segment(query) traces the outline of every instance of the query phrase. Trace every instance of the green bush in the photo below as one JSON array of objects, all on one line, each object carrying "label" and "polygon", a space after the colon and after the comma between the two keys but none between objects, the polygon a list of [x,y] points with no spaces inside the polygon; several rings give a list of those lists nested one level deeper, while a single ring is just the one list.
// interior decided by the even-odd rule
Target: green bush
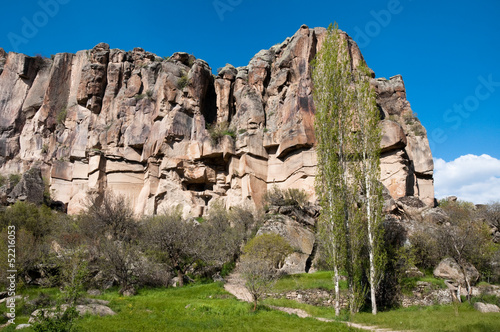
[{"label": "green bush", "polygon": [[11,187],[15,187],[20,181],[22,177],[21,174],[16,174],[14,173],[9,175],[9,180]]},{"label": "green bush", "polygon": [[225,136],[229,136],[235,139],[236,135],[236,134],[234,130],[229,124],[228,122],[224,121],[222,122],[218,122],[208,126],[207,129],[211,139],[212,143],[216,144],[220,143],[220,140]]},{"label": "green bush", "polygon": [[181,90],[185,88],[188,85],[189,81],[187,74],[185,74],[179,78],[178,83],[178,88]]},{"label": "green bush", "polygon": [[308,198],[308,194],[302,189],[290,188],[283,190],[276,185],[266,192],[264,196],[264,200],[267,205],[276,206],[287,206],[289,205],[303,207],[307,206],[309,203]]},{"label": "green bush", "polygon": [[285,257],[289,254],[293,252],[293,248],[290,245],[281,235],[273,233],[269,233],[256,236],[247,243],[243,249],[244,255],[251,258],[265,261],[275,268],[280,268],[284,262]]},{"label": "green bush", "polygon": [[71,306],[65,310],[58,306],[55,311],[51,314],[41,310],[38,316],[39,322],[34,324],[33,328],[35,332],[52,332],[56,331],[61,332],[67,332],[74,331],[73,325],[75,320],[79,315],[75,307]]},{"label": "green bush", "polygon": [[65,121],[67,116],[67,109],[68,108],[64,107],[57,113],[56,117],[56,121],[57,123],[63,125]]}]

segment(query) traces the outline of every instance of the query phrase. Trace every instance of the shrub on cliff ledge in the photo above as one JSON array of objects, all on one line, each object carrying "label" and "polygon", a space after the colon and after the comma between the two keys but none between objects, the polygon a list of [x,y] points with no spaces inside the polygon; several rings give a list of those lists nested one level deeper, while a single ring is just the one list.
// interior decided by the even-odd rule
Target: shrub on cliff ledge
[{"label": "shrub on cliff ledge", "polygon": [[295,206],[304,207],[309,203],[308,198],[308,194],[302,189],[293,188],[289,188],[284,190],[274,185],[271,189],[266,192],[264,196],[264,200],[268,205],[275,206],[282,206],[291,205]]},{"label": "shrub on cliff ledge", "polygon": [[233,138],[237,137],[236,136],[235,130],[231,127],[230,126],[228,122],[224,121],[222,122],[218,122],[208,126],[207,129],[213,144],[217,144],[221,142],[219,141],[225,136],[229,136]]}]

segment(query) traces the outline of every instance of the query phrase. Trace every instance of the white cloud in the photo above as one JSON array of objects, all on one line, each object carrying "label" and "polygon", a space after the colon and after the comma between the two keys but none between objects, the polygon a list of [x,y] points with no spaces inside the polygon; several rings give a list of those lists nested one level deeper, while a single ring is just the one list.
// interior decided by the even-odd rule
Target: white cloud
[{"label": "white cloud", "polygon": [[469,154],[448,162],[440,158],[434,159],[434,163],[435,171],[434,175],[435,185],[435,195],[438,199],[450,196],[457,196],[459,199],[472,202],[476,204],[487,203],[494,201],[500,201],[500,160],[485,154],[478,156]]}]

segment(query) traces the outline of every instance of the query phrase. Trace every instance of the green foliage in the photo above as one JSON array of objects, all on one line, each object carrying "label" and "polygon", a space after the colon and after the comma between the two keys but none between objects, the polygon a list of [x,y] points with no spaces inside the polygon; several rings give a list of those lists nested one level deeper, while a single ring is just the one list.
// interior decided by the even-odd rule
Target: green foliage
[{"label": "green foliage", "polygon": [[284,331],[337,331],[341,332],[354,330],[341,323],[328,323],[310,319],[305,319],[260,306],[258,311],[252,312],[251,307],[248,303],[237,300],[225,291],[222,284],[218,283],[201,285],[191,285],[181,288],[159,289],[144,289],[136,296],[129,298],[120,297],[116,292],[107,292],[99,298],[111,301],[110,306],[118,315],[105,317],[88,316],[78,320],[76,325],[83,331],[225,331]]},{"label": "green foliage", "polygon": [[187,74],[185,74],[179,78],[177,84],[178,88],[181,90],[182,90],[189,84],[189,80]]},{"label": "green foliage", "polygon": [[79,314],[74,306],[64,309],[58,306],[54,312],[49,312],[44,310],[40,310],[38,317],[38,322],[33,325],[33,330],[36,332],[66,332],[77,331],[74,327],[74,322],[78,317]]},{"label": "green foliage", "polygon": [[141,100],[144,99],[147,95],[145,94],[137,94],[133,97],[137,100]]},{"label": "green foliage", "polygon": [[[319,221],[319,231],[324,252],[329,259],[330,266],[336,271],[335,282],[339,279],[338,273],[341,269],[346,271],[350,288],[349,305],[352,313],[357,312],[362,305],[368,288],[365,280],[369,281],[374,313],[376,313],[375,292],[383,273],[385,258],[382,227],[382,187],[379,181],[380,147],[381,134],[378,124],[380,117],[374,92],[370,85],[370,72],[363,62],[355,68],[351,60],[346,36],[340,33],[336,25],[330,27],[325,40],[313,63],[313,71],[312,76],[314,84],[313,95],[316,107],[315,133],[318,143],[318,170],[316,178],[316,189],[322,209]],[[336,298],[337,314],[339,311],[339,294]]]},{"label": "green foliage", "polygon": [[458,315],[456,315],[452,305],[443,306],[415,307],[402,308],[385,312],[381,312],[375,316],[370,313],[361,313],[352,317],[352,321],[363,324],[372,326],[376,326],[393,330],[446,332],[463,331],[494,331],[498,330],[498,323],[500,319],[500,314],[496,313],[488,314],[484,314],[477,311],[468,303],[464,303],[458,306]]},{"label": "green foliage", "polygon": [[188,269],[194,266],[200,257],[201,253],[199,232],[197,230],[197,225],[192,222],[183,220],[180,206],[161,215],[155,216],[146,221],[146,228],[144,234],[144,238],[148,240],[146,244],[150,253],[156,261],[167,264],[177,275],[179,279],[180,286],[183,286],[183,279]]},{"label": "green foliage", "polygon": [[290,245],[283,237],[278,234],[273,233],[269,233],[256,236],[247,243],[243,249],[244,254],[249,257],[268,262],[273,268],[281,268],[285,257],[293,251],[292,247]]},{"label": "green foliage", "polygon": [[47,206],[43,205],[39,207],[31,203],[18,201],[15,204],[6,209],[2,212],[0,212],[0,228],[4,228],[9,225],[14,225],[17,230],[24,229],[33,234],[36,240],[39,240],[48,235],[51,230],[50,226],[55,218],[55,215]]},{"label": "green foliage", "polygon": [[9,175],[9,179],[10,185],[12,188],[16,186],[20,181],[22,177],[22,175],[17,173],[13,173]]},{"label": "green foliage", "polygon": [[438,238],[432,233],[433,227],[432,229],[432,225],[428,225],[426,228],[415,231],[410,237],[410,241],[412,245],[412,250],[414,255],[415,261],[415,265],[420,268],[424,270],[431,270],[438,265],[441,259],[443,258],[439,248]]},{"label": "green foliage", "polygon": [[427,133],[426,132],[423,126],[418,122],[418,123],[413,124],[410,128],[411,130],[415,136],[423,136]]},{"label": "green foliage", "polygon": [[264,194],[264,200],[267,205],[282,206],[286,206],[290,205],[302,207],[309,205],[308,194],[303,189],[293,188],[289,188],[284,190],[275,185]]},{"label": "green foliage", "polygon": [[232,261],[232,262],[225,263],[222,267],[220,274],[223,278],[227,276],[233,271],[236,266],[236,262]]},{"label": "green foliage", "polygon": [[256,310],[258,302],[262,295],[270,290],[281,274],[279,270],[284,262],[284,260],[293,250],[289,243],[282,237],[278,234],[271,233],[257,236],[248,242],[243,249],[244,254],[241,258],[240,267],[241,274],[245,281],[245,286],[252,295],[254,305],[253,310]]},{"label": "green foliage", "polygon": [[400,282],[401,286],[402,293],[408,295],[413,295],[412,291],[416,288],[418,282],[421,281],[430,283],[434,289],[447,289],[443,279],[439,279],[429,276],[427,277],[403,277]]},{"label": "green foliage", "polygon": [[150,89],[146,91],[146,96],[150,99],[151,99],[154,93],[155,92],[151,89]]},{"label": "green foliage", "polygon": [[80,251],[77,251],[68,255],[64,259],[64,263],[62,266],[62,277],[63,291],[65,302],[75,306],[80,298],[81,298],[85,290],[85,286],[88,281],[89,277],[88,263],[85,259],[84,253]]},{"label": "green foliage", "polygon": [[[320,271],[312,273],[307,273],[288,275],[281,277],[276,283],[273,288],[273,292],[283,292],[299,290],[316,289],[328,290],[329,291],[334,290],[334,286],[332,283],[332,278],[333,276],[332,271]],[[347,284],[345,281],[341,281],[340,286],[341,290],[347,290]]]},{"label": "green foliage", "polygon": [[67,109],[68,108],[64,107],[57,113],[56,118],[56,122],[59,124],[63,125],[66,119],[67,115]]},{"label": "green foliage", "polygon": [[47,154],[49,149],[49,148],[48,144],[43,144],[41,151],[42,154]]},{"label": "green foliage", "polygon": [[413,112],[406,112],[403,114],[403,118],[404,120],[406,125],[412,125],[416,122],[419,122],[417,118],[417,113]]},{"label": "green foliage", "polygon": [[7,178],[4,176],[0,174],[0,187],[6,184],[7,182]]},{"label": "green foliage", "polygon": [[[473,297],[471,303],[473,304],[477,302],[487,303],[492,304],[499,306],[500,306],[500,297],[493,294],[489,294],[484,291],[481,291],[479,295],[480,296]],[[482,287],[485,288],[487,287]]]},{"label": "green foliage", "polygon": [[236,134],[234,128],[231,127],[228,122],[224,121],[222,122],[217,122],[211,125],[208,125],[207,129],[210,136],[210,138],[213,144],[217,144],[221,142],[219,141],[225,136],[229,136],[233,138],[236,138]]}]

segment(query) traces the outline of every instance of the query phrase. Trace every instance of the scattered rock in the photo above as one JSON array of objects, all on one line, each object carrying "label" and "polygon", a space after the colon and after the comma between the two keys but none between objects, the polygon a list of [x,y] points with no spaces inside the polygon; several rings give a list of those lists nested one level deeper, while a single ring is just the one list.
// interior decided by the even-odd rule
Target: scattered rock
[{"label": "scattered rock", "polygon": [[220,273],[217,273],[213,275],[212,278],[214,282],[224,282],[224,278],[222,277],[221,277]]},{"label": "scattered rock", "polygon": [[20,330],[26,328],[28,328],[32,326],[31,324],[19,324],[16,326],[16,330]]},{"label": "scattered rock", "polygon": [[137,295],[137,291],[134,286],[130,286],[120,290],[119,293],[125,296],[129,297]]},{"label": "scattered rock", "polygon": [[[103,317],[104,316],[115,315],[116,313],[108,307],[104,305],[98,304],[87,304],[85,305],[76,305],[75,308],[79,315],[83,316],[87,314],[91,315],[95,315]],[[29,323],[32,324],[38,321],[39,314],[43,311],[47,317],[54,317],[57,313],[56,314],[57,307],[53,307],[49,309],[45,308],[35,310],[31,315],[30,320],[29,318]],[[60,306],[61,313],[64,313],[70,306],[66,304]]]},{"label": "scattered rock", "polygon": [[102,292],[100,290],[96,289],[90,289],[86,292],[90,295],[93,296],[98,296],[102,294]]},{"label": "scattered rock", "polygon": [[424,277],[424,273],[421,272],[417,267],[413,266],[406,271],[405,272],[406,277],[412,278],[413,277]]},{"label": "scattered rock", "polygon": [[484,303],[480,302],[475,302],[474,305],[475,310],[476,310],[482,313],[500,313],[500,309],[497,305]]}]

